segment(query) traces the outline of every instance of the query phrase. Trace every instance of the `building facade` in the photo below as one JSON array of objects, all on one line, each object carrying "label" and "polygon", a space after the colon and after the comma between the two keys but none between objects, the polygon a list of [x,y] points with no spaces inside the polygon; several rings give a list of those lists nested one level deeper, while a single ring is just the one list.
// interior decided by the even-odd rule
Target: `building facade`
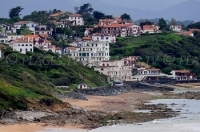
[{"label": "building facade", "polygon": [[14,27],[17,29],[21,29],[21,27],[26,26],[34,35],[35,31],[35,27],[39,25],[40,24],[32,21],[20,21],[15,23],[14,22]]},{"label": "building facade", "polygon": [[45,25],[39,25],[35,27],[35,33],[33,33],[37,35],[42,34],[47,34],[52,35],[52,33],[53,29]]},{"label": "building facade", "polygon": [[84,21],[82,16],[79,14],[70,14],[69,17],[70,22],[74,22],[71,24],[74,26],[80,25],[78,26],[84,25]]},{"label": "building facade", "polygon": [[10,47],[12,47],[13,51],[17,51],[23,54],[26,54],[26,52],[30,51],[28,52],[33,52],[33,39],[29,38],[20,38],[22,39],[17,39],[10,42]]},{"label": "building facade", "polygon": [[107,42],[112,43],[116,42],[116,36],[112,36],[111,34],[104,34],[98,33],[94,33],[92,36],[92,40],[94,41]]},{"label": "building facade", "polygon": [[169,77],[173,77],[171,78],[178,80],[176,81],[188,80],[192,80],[193,79],[193,75],[189,72],[191,71],[185,70],[174,70],[169,73],[173,74]]}]

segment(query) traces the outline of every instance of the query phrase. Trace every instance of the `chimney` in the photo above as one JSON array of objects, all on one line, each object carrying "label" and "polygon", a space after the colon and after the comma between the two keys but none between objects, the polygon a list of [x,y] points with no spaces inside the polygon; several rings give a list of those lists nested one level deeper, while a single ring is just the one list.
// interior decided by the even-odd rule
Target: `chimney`
[{"label": "chimney", "polygon": [[29,44],[30,39],[28,36],[28,42]]}]

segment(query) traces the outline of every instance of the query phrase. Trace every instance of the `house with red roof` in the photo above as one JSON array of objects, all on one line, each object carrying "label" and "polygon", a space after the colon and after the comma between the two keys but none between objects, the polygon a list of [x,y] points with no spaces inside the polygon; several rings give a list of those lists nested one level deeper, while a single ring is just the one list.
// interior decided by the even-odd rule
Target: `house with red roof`
[{"label": "house with red roof", "polygon": [[170,25],[170,30],[174,31],[175,32],[181,32],[182,30],[182,26],[180,25]]},{"label": "house with red roof", "polygon": [[159,26],[153,25],[143,25],[141,32],[143,33],[147,33],[151,34],[156,33],[161,33],[160,29],[159,31],[160,27]]},{"label": "house with red roof", "polygon": [[177,80],[178,81],[188,80],[192,80],[194,77],[192,73],[188,70],[174,70],[169,73],[173,74],[171,76],[172,78]]}]

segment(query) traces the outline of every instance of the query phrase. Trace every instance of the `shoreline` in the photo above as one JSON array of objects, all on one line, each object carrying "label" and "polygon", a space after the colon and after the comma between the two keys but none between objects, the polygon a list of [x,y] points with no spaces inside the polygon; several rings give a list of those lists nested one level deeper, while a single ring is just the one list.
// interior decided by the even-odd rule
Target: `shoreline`
[{"label": "shoreline", "polygon": [[[167,118],[171,118],[174,112],[169,109],[167,109],[165,105],[150,105],[148,106],[143,104],[151,100],[163,98],[172,98],[176,99],[183,98],[187,98],[189,99],[194,97],[194,96],[198,97],[200,96],[192,92],[183,94],[178,93],[164,92],[164,93],[156,91],[134,91],[132,92],[124,93],[119,95],[107,96],[95,96],[87,95],[88,100],[68,99],[63,99],[64,102],[69,102],[73,107],[77,111],[64,112],[60,112],[59,115],[49,115],[45,117],[39,118],[38,120],[30,121],[23,120],[13,124],[12,123],[4,125],[0,125],[0,132],[8,131],[17,132],[32,132],[43,131],[48,128],[59,128],[76,130],[81,129],[81,130],[92,129],[105,126],[109,126],[115,124],[124,124],[146,122],[156,119]],[[139,109],[145,110],[143,109],[152,110],[156,110],[150,115],[144,113],[140,114],[138,113],[134,115],[129,115],[132,111]],[[103,118],[108,117],[104,114],[108,114],[109,118],[116,120],[116,122],[105,122],[99,123]],[[124,121],[117,121],[118,117],[124,119]],[[68,116],[66,117],[70,119],[65,120],[64,116]],[[75,112],[74,115],[69,112]],[[115,115],[114,113],[117,113],[121,115]],[[92,121],[89,121],[91,117]],[[33,127],[35,129],[29,129]],[[196,88],[192,90],[197,90]],[[89,116],[85,115],[89,114]],[[26,112],[21,112],[24,113]]]}]

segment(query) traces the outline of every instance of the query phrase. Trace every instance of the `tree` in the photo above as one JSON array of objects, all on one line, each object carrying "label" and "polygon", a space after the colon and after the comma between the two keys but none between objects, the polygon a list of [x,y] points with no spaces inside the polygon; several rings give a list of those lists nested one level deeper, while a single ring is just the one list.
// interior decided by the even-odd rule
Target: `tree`
[{"label": "tree", "polygon": [[17,6],[17,7],[10,9],[9,13],[9,17],[12,19],[14,17],[18,17],[22,14],[19,13],[25,8],[20,7],[22,6]]},{"label": "tree", "polygon": [[105,18],[108,19],[113,19],[113,16],[111,15],[105,15]]},{"label": "tree", "polygon": [[76,14],[77,13],[83,15],[89,13],[90,15],[93,11],[92,5],[89,3],[85,4],[83,4],[83,5],[79,7],[75,7]]},{"label": "tree", "polygon": [[177,25],[177,22],[175,18],[171,18],[170,26],[171,25]]},{"label": "tree", "polygon": [[23,20],[32,21],[37,22],[43,24],[47,24],[49,21],[49,17],[50,13],[46,11],[35,11],[30,14],[32,15],[27,15],[23,17]]},{"label": "tree", "polygon": [[105,17],[105,14],[99,11],[94,11],[93,13],[93,17],[97,20],[106,18]]},{"label": "tree", "polygon": [[153,25],[155,23],[148,21],[143,21],[145,22],[141,22],[140,25],[142,28],[143,26],[144,25]]},{"label": "tree", "polygon": [[129,16],[127,13],[125,13],[121,15],[121,19],[124,20],[131,20],[130,14]]},{"label": "tree", "polygon": [[30,30],[29,30],[27,26],[22,26],[21,28],[20,35],[28,35],[32,34]]},{"label": "tree", "polygon": [[166,22],[163,18],[160,18],[158,24],[159,25],[161,30],[168,30],[168,26]]}]

